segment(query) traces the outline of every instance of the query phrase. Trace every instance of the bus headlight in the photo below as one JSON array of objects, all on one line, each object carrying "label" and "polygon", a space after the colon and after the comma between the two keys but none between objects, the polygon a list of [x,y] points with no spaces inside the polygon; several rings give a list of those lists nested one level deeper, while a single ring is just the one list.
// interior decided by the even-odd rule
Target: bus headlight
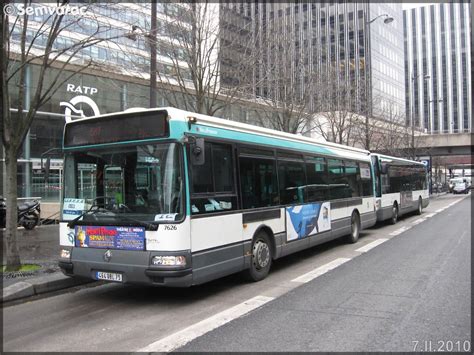
[{"label": "bus headlight", "polygon": [[71,254],[70,250],[66,249],[62,249],[60,253],[60,257],[63,259],[70,259]]},{"label": "bus headlight", "polygon": [[162,266],[185,266],[186,264],[186,260],[185,256],[154,256],[152,259],[152,263],[153,265]]}]

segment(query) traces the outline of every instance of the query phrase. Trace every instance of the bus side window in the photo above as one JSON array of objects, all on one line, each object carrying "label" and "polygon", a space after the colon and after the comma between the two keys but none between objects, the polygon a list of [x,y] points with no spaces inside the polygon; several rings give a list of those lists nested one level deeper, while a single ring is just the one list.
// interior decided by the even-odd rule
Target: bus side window
[{"label": "bus side window", "polygon": [[249,157],[240,157],[240,174],[242,197],[242,203],[244,209],[279,205],[278,185],[277,185],[275,160]]},{"label": "bus side window", "polygon": [[327,166],[325,158],[319,157],[305,157],[306,164],[307,184],[305,191],[304,202],[317,202],[327,200],[329,196],[328,185]]},{"label": "bus side window", "polygon": [[367,163],[359,163],[360,174],[361,192],[361,196],[373,196],[372,182],[371,175],[370,165]]},{"label": "bus side window", "polygon": [[213,191],[212,167],[211,164],[212,161],[211,156],[211,144],[207,142],[205,144],[205,163],[202,165],[194,165],[191,167],[192,175],[192,193],[209,193]]},{"label": "bus side window", "polygon": [[301,158],[301,161],[292,161],[278,160],[278,171],[280,195],[280,202],[285,205],[288,204],[303,203],[303,197],[302,190],[306,184],[304,161]]},{"label": "bus side window", "polygon": [[191,204],[191,210],[192,214],[198,214],[218,212],[222,212],[228,210],[235,210],[237,207],[237,197],[234,186],[234,167],[232,153],[232,146],[224,144],[208,142],[205,143],[205,164],[201,165],[191,165],[192,176],[191,183],[192,187]]},{"label": "bus side window", "polygon": [[359,167],[357,163],[353,161],[345,161],[345,180],[347,184],[346,197],[357,197],[361,196],[360,185],[359,187],[360,176],[360,172]]},{"label": "bus side window", "polygon": [[329,182],[330,194],[330,199],[340,199],[346,197],[346,190],[347,186],[344,176],[344,168],[343,161],[338,159],[328,159]]}]

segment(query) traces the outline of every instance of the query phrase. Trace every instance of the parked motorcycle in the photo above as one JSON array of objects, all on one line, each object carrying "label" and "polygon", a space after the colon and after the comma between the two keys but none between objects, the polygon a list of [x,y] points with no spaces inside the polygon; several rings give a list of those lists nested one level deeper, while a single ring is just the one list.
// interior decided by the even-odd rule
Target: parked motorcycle
[{"label": "parked motorcycle", "polygon": [[[40,220],[40,213],[41,211],[40,206],[40,202],[37,200],[32,200],[34,201],[25,202],[18,205],[18,225],[23,227],[28,230],[32,230],[39,224]],[[4,228],[6,224],[6,206],[5,199],[0,196],[0,228]]]}]

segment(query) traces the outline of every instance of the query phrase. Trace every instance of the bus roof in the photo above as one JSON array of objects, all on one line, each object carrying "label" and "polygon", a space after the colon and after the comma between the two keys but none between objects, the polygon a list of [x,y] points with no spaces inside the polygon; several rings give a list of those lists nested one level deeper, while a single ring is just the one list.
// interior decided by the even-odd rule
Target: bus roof
[{"label": "bus roof", "polygon": [[390,156],[382,154],[376,153],[371,153],[371,155],[378,156],[382,162],[398,162],[408,164],[414,164],[418,165],[425,166],[422,162],[406,159],[398,157]]},{"label": "bus roof", "polygon": [[312,138],[257,126],[226,119],[219,118],[183,110],[171,107],[162,107],[149,109],[143,108],[132,108],[124,111],[77,119],[66,123],[66,125],[72,122],[84,121],[114,116],[125,115],[135,112],[141,112],[167,111],[171,121],[177,121],[188,122],[190,117],[196,118],[196,123],[213,127],[237,131],[290,141],[309,144],[316,146],[328,148],[358,155],[364,155],[368,156],[370,152],[364,149],[352,147],[330,142],[318,141]]}]

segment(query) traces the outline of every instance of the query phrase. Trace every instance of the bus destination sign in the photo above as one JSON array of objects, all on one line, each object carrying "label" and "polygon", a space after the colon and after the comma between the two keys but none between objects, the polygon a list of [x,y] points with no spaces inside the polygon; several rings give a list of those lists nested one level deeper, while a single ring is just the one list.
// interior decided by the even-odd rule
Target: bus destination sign
[{"label": "bus destination sign", "polygon": [[66,125],[64,140],[64,147],[70,147],[112,143],[148,139],[169,137],[169,128],[166,111],[155,111],[153,112],[138,112],[109,116],[93,119],[73,121]]}]

